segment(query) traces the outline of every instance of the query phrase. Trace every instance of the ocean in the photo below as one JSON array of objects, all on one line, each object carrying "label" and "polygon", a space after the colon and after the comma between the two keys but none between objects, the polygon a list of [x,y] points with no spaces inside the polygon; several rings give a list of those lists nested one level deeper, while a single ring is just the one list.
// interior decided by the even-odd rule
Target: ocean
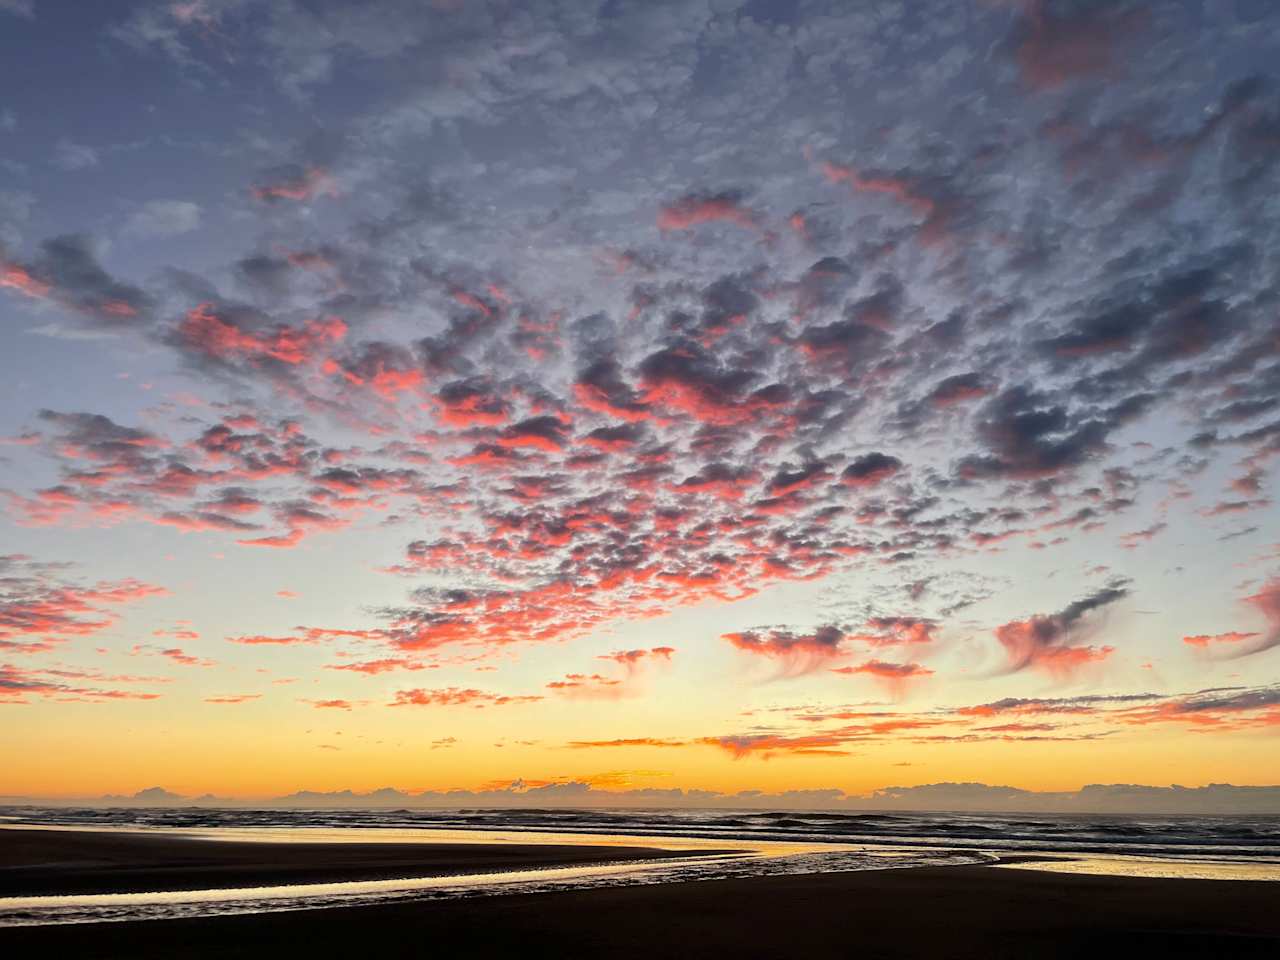
[{"label": "ocean", "polygon": [[432,899],[550,891],[595,886],[712,880],[734,877],[973,864],[999,864],[1013,868],[1142,876],[1280,880],[1280,816],[1131,816],[669,809],[259,809],[126,807],[82,808],[24,806],[0,808],[0,826],[156,832],[223,840],[356,842],[567,843],[655,846],[688,852],[677,858],[464,875],[401,877],[386,880],[213,890],[0,898],[0,926],[147,919],[351,906],[404,899]]}]

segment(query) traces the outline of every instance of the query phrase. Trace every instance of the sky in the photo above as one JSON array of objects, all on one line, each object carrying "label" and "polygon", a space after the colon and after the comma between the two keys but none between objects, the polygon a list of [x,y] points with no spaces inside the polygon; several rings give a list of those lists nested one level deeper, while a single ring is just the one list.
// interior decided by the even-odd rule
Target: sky
[{"label": "sky", "polygon": [[340,790],[472,791],[513,800],[548,788],[673,802],[762,795],[778,803],[959,782],[1052,793],[1098,783],[1280,785],[1280,512],[1273,501],[1280,436],[1280,81],[1280,12],[1270,0],[597,0],[206,0],[84,3],[0,0],[0,795],[70,797],[163,788],[235,798]]}]

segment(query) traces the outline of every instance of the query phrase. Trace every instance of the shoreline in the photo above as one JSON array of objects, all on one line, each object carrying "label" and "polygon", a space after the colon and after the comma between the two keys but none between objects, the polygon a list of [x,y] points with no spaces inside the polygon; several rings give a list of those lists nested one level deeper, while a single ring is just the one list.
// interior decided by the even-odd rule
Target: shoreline
[{"label": "shoreline", "polygon": [[0,929],[0,949],[18,957],[41,949],[57,955],[148,958],[153,957],[290,956],[304,948],[309,956],[349,955],[376,942],[379,956],[466,955],[474,957],[683,956],[787,957],[996,957],[1159,956],[1163,959],[1206,956],[1269,957],[1280,955],[1280,920],[1274,884],[1256,881],[1231,882],[1068,875],[985,866],[954,866],[715,880],[425,902],[411,902],[218,917]]},{"label": "shoreline", "polygon": [[164,832],[46,829],[35,827],[0,830],[0,897],[162,892],[385,880],[407,877],[448,876],[688,857],[733,852],[729,850],[676,850],[629,845],[526,844],[411,841],[271,841],[199,838]]}]

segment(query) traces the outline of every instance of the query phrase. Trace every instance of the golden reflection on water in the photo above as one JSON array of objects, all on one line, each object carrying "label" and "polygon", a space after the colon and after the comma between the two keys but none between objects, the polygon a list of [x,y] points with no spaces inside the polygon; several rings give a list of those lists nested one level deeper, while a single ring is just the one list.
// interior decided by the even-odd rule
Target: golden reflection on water
[{"label": "golden reflection on water", "polygon": [[494,888],[537,881],[545,883],[585,880],[594,877],[619,877],[675,866],[671,860],[665,860],[506,871],[470,873],[395,879],[172,891],[157,891],[109,894],[82,894],[0,898],[0,908],[11,911],[56,907],[71,908],[116,907],[186,903],[194,904],[239,901],[293,900],[304,896],[308,898],[368,896],[398,892],[436,890],[467,889],[479,886]]},{"label": "golden reflection on water", "polygon": [[[837,843],[541,831],[436,828],[219,826],[191,828],[120,826],[94,832],[175,837],[221,842],[294,843],[578,846],[648,848],[685,856],[468,873],[464,862],[441,874],[371,880],[173,891],[56,895],[0,898],[0,927],[16,918],[20,922],[74,922],[333,906],[408,896],[445,896],[524,892],[624,883],[660,883],[724,877],[887,868],[898,866],[980,863],[1044,872],[1158,878],[1280,881],[1280,863],[1251,863],[1212,859],[1190,859],[1023,851],[1002,863],[998,851],[915,846],[908,849],[864,843]],[[42,829],[82,831],[83,827],[50,827]],[[164,913],[167,906],[185,913]]]},{"label": "golden reflection on water", "polygon": [[[313,905],[338,905],[342,901],[370,901],[382,896],[428,893],[503,892],[609,882],[658,882],[693,878],[742,861],[771,861],[807,855],[862,851],[861,845],[629,835],[421,828],[226,827],[208,828],[164,828],[123,826],[93,832],[175,837],[223,842],[278,843],[414,843],[448,845],[489,845],[638,847],[687,854],[682,856],[557,867],[553,866],[499,871],[468,870],[464,861],[444,873],[370,880],[188,890],[27,896],[0,898],[0,927],[5,925],[5,918],[30,912],[84,913],[73,922],[91,922],[95,908],[106,912],[99,919],[134,919],[144,915],[127,913],[130,909],[179,905],[243,905],[232,912],[304,900]],[[54,826],[44,828],[24,826],[20,829],[84,830]],[[886,851],[892,860],[902,851]]]},{"label": "golden reflection on water", "polygon": [[1061,859],[1048,859],[1041,861],[1000,863],[1002,869],[1019,869],[1068,874],[1164,879],[1184,879],[1280,881],[1280,863],[1251,863],[1209,860],[1179,860],[1132,856],[1083,854]]},{"label": "golden reflection on water", "polygon": [[751,853],[766,856],[786,856],[805,853],[874,850],[876,846],[864,844],[744,839],[727,837],[712,838],[660,835],[449,828],[258,826],[174,827],[112,825],[107,826],[0,824],[0,829],[64,831],[161,836],[228,842],[275,843],[442,844],[540,846],[580,846],[645,848],[666,851]]}]

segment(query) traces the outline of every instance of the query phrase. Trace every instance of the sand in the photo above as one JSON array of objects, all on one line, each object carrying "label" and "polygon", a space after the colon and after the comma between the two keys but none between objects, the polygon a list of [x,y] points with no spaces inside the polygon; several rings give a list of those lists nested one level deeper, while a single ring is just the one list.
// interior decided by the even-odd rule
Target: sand
[{"label": "sand", "polygon": [[429,843],[267,843],[196,839],[173,835],[118,832],[0,829],[0,896],[183,890],[414,877],[534,867],[558,866],[690,855],[686,852],[623,846]]},{"label": "sand", "polygon": [[[0,956],[158,958],[338,956],[401,957],[636,958],[701,957],[767,958],[1027,958],[1270,958],[1280,957],[1280,885],[1262,882],[1114,878],[964,866],[711,881],[197,919],[0,929]],[[567,862],[556,857],[617,857],[618,849],[497,847],[481,852],[431,844],[416,854],[438,864],[474,864],[478,856],[496,863]],[[208,856],[184,841],[180,850],[154,850],[154,857],[170,865],[173,854]],[[5,862],[22,862],[24,854],[3,843]],[[328,878],[337,865],[312,863]],[[407,847],[394,856],[413,856]]]}]

